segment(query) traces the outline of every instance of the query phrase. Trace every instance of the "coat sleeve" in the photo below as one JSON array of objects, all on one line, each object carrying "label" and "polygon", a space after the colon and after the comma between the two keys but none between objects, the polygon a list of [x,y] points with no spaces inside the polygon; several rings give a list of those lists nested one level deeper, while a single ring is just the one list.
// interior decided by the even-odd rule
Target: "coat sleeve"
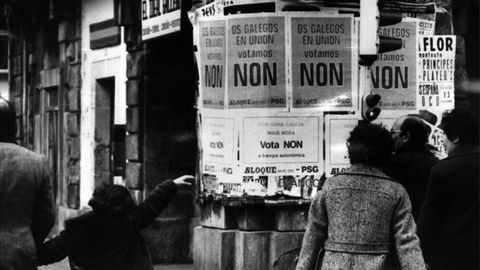
[{"label": "coat sleeve", "polygon": [[440,234],[439,231],[444,221],[442,214],[442,209],[445,209],[446,202],[444,198],[448,198],[448,196],[443,196],[442,180],[435,168],[432,169],[426,194],[425,200],[420,212],[418,228],[418,233],[421,240],[421,245],[426,262],[430,263],[432,250],[436,243],[436,240]]},{"label": "coat sleeve", "polygon": [[134,229],[140,230],[147,226],[166,208],[178,189],[177,188],[174,182],[170,180],[167,180],[156,186],[152,194],[136,207],[136,209],[133,214],[134,215],[133,219]]},{"label": "coat sleeve", "polygon": [[326,191],[323,189],[317,193],[310,207],[306,232],[305,233],[297,265],[295,270],[313,270],[316,265],[318,255],[322,248],[327,237],[328,221],[325,203],[325,197]]},{"label": "coat sleeve", "polygon": [[36,195],[33,212],[31,228],[34,240],[37,246],[42,243],[50,231],[54,224],[55,220],[55,208],[53,192],[53,186],[52,179],[49,172],[48,164],[45,158],[42,157],[40,166],[41,170],[40,176],[41,176],[39,187]]},{"label": "coat sleeve", "polygon": [[69,243],[68,239],[68,235],[66,231],[62,231],[59,235],[39,245],[37,252],[38,265],[45,265],[54,263],[62,260],[67,257],[70,251]]},{"label": "coat sleeve", "polygon": [[411,205],[410,200],[405,190],[401,186],[401,191],[392,220],[392,231],[398,258],[402,270],[417,270],[426,269],[425,263],[421,252],[419,239],[416,233],[416,225],[411,212]]}]

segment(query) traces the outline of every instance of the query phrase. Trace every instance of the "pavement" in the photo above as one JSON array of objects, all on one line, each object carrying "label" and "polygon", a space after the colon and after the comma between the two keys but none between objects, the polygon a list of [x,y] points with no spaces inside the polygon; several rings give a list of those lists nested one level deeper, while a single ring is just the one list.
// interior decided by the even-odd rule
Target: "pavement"
[{"label": "pavement", "polygon": [[[160,265],[154,265],[154,270],[193,270],[193,264],[162,264]],[[68,259],[65,259],[61,261],[47,266],[43,266],[38,268],[40,270],[70,270]]]}]

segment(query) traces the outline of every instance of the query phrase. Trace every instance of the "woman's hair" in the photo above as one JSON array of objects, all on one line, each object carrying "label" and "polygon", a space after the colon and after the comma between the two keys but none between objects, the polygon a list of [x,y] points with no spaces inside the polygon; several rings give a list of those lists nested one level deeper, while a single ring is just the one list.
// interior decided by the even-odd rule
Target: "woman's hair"
[{"label": "woman's hair", "polygon": [[459,144],[462,145],[470,144],[479,145],[480,143],[479,134],[479,130],[480,126],[478,117],[472,112],[468,110],[464,109],[457,108],[449,112],[444,113],[441,123],[439,127],[443,130],[450,141],[453,141],[456,135],[459,139]]},{"label": "woman's hair", "polygon": [[0,96],[0,142],[6,142],[13,143],[15,142],[16,126],[16,116],[15,109],[12,103]]},{"label": "woman's hair", "polygon": [[103,184],[103,185],[95,189],[93,195],[88,204],[91,206],[94,211],[111,213],[120,212],[118,213],[124,212],[132,208],[135,204],[132,198],[128,189],[121,185]]},{"label": "woman's hair", "polygon": [[374,166],[381,166],[389,160],[393,150],[393,142],[389,134],[388,130],[380,125],[368,123],[363,123],[358,125],[351,131],[350,136],[347,141],[348,147],[348,151],[351,164],[361,163]]}]

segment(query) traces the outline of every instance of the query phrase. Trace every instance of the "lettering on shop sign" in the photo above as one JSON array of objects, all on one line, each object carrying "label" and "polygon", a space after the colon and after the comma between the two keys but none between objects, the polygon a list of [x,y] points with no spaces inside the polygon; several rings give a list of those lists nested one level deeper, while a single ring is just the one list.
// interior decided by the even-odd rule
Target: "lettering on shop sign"
[{"label": "lettering on shop sign", "polygon": [[[180,1],[178,0],[142,0],[142,20],[144,20],[156,17],[161,15],[167,13],[180,9]],[[162,9],[159,8],[162,7]]]}]

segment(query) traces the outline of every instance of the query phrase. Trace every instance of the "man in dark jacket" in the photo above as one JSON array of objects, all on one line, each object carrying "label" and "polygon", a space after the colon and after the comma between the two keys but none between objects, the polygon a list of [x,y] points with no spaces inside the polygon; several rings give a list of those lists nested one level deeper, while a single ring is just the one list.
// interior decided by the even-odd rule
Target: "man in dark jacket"
[{"label": "man in dark jacket", "polygon": [[420,214],[418,231],[424,256],[427,262],[433,270],[451,269],[474,270],[480,269],[479,260],[479,218],[479,199],[480,163],[479,120],[473,113],[463,110],[455,109],[443,117],[440,127],[444,130],[446,136],[444,144],[448,154],[447,158],[438,162],[432,169],[425,201]]},{"label": "man in dark jacket", "polygon": [[418,115],[407,115],[397,119],[391,127],[390,134],[394,142],[394,154],[384,170],[386,174],[400,182],[406,190],[410,198],[412,205],[412,214],[415,220],[418,220],[420,209],[423,203],[427,187],[429,174],[432,167],[438,160],[427,148],[426,144],[428,140],[428,129],[426,125]]},{"label": "man in dark jacket", "polygon": [[96,189],[89,203],[93,211],[69,220],[65,221],[65,230],[58,236],[46,242],[39,250],[39,265],[48,264],[59,261],[68,256],[72,269],[93,270],[91,269],[108,270],[152,270],[153,268],[149,253],[140,231],[152,222],[168,204],[180,186],[191,186],[194,177],[186,175],[173,180],[167,180],[156,186],[152,194],[137,206],[134,202],[129,192],[125,187],[118,185],[106,185]]},{"label": "man in dark jacket", "polygon": [[36,247],[42,243],[54,224],[55,219],[54,204],[52,185],[47,162],[44,156],[37,154],[15,144],[16,122],[16,117],[13,104],[0,97],[0,270],[30,270],[37,269],[36,259],[37,255]]}]

